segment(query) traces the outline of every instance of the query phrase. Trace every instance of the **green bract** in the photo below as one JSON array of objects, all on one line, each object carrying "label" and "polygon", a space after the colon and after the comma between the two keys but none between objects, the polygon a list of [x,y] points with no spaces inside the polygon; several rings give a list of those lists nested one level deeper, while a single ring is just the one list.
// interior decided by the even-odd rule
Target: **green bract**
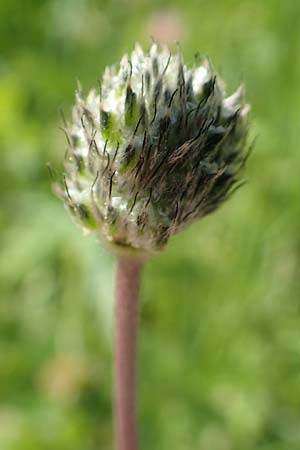
[{"label": "green bract", "polygon": [[184,65],[180,49],[174,54],[154,43],[147,54],[137,45],[130,58],[126,54],[118,66],[106,68],[100,89],[91,91],[85,100],[80,89],[77,93],[71,124],[64,124],[68,140],[68,149],[65,160],[65,186],[63,197],[76,220],[87,230],[95,231],[116,248],[150,252],[154,252],[163,248],[171,235],[180,231],[193,222],[215,210],[228,196],[239,177],[240,170],[245,160],[248,106],[243,102],[243,89],[239,88],[231,97],[226,97],[223,85],[207,60],[195,63],[194,67],[188,68]]}]

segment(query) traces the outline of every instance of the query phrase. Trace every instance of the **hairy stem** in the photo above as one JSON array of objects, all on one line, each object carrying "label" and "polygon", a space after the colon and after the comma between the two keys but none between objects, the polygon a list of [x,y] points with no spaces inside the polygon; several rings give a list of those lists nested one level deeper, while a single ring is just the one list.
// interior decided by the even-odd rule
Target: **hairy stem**
[{"label": "hairy stem", "polygon": [[119,256],[117,260],[116,277],[116,292],[115,315],[114,342],[115,374],[114,385],[115,419],[115,437],[117,450],[138,450],[138,444],[136,410],[136,360],[139,294],[140,278],[142,266],[141,260],[131,256]]}]

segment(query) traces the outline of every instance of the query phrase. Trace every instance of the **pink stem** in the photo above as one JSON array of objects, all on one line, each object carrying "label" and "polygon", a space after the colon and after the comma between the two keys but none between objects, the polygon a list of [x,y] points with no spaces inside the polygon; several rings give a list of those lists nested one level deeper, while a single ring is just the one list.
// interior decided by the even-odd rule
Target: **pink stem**
[{"label": "pink stem", "polygon": [[136,418],[136,359],[139,294],[140,278],[142,263],[140,260],[131,256],[119,256],[117,260],[116,281],[115,327],[114,344],[115,370],[114,390],[115,412],[115,430],[116,446],[117,450],[138,450],[138,442]]}]

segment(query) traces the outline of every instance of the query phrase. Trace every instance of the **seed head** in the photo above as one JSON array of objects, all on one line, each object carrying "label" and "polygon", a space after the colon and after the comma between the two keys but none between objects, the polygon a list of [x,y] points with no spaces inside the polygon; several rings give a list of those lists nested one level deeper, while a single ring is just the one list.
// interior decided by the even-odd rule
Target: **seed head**
[{"label": "seed head", "polygon": [[147,54],[137,44],[131,56],[125,55],[118,66],[106,68],[98,89],[92,89],[85,99],[81,87],[77,91],[71,124],[65,123],[68,148],[65,159],[65,188],[62,193],[65,203],[78,223],[86,230],[94,231],[117,249],[146,252],[157,252],[165,246],[170,236],[182,230],[192,223],[215,210],[229,196],[238,180],[246,158],[247,115],[249,107],[243,101],[243,87],[239,88],[232,96],[226,97],[223,84],[207,59],[201,61],[197,57],[193,67],[187,68],[184,64],[180,49],[172,55],[167,48],[154,44]]}]

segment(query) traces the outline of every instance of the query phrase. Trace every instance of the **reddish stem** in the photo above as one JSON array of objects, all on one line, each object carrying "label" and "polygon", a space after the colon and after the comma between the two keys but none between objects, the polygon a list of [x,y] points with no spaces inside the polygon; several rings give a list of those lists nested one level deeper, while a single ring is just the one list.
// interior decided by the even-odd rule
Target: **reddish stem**
[{"label": "reddish stem", "polygon": [[115,327],[114,342],[115,371],[114,388],[115,414],[115,432],[116,446],[117,450],[138,450],[138,442],[136,418],[136,359],[139,295],[140,279],[142,264],[141,260],[130,256],[119,256],[117,260],[116,281]]}]

